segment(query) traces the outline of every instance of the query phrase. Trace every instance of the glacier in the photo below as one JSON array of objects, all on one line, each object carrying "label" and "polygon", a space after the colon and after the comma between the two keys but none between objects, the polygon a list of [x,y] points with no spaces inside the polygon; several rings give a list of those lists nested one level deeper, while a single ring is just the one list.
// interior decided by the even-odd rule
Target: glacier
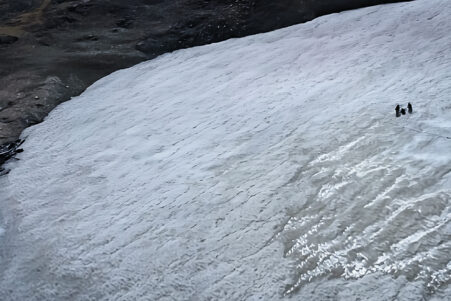
[{"label": "glacier", "polygon": [[[320,17],[310,22],[259,35],[174,52],[112,74],[96,82],[81,95],[57,107],[43,122],[24,131],[24,152],[8,162],[9,174],[0,178],[0,294],[2,300],[272,300],[291,298],[297,300],[440,300],[451,299],[451,152],[451,21],[451,2],[447,0],[418,0],[412,2],[384,5]],[[395,118],[395,104],[406,106],[411,101],[414,113]]]}]

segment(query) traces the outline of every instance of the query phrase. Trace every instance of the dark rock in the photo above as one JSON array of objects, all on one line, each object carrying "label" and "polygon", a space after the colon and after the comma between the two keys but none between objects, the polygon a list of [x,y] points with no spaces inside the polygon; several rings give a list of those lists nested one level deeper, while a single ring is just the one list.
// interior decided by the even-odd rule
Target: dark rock
[{"label": "dark rock", "polygon": [[131,27],[133,24],[133,20],[128,18],[123,18],[125,19],[122,19],[117,22],[116,23],[117,26],[123,28],[127,28],[127,29]]},{"label": "dark rock", "polygon": [[45,25],[45,29],[50,30],[50,29],[54,29],[68,25],[74,23],[78,21],[77,19],[71,16],[66,15],[62,15],[48,20],[46,20]]},{"label": "dark rock", "polygon": [[84,3],[80,4],[81,3],[76,3],[72,5],[67,7],[67,10],[70,12],[78,14],[82,16],[87,16],[90,14],[90,10],[92,6],[92,5],[88,3]]},{"label": "dark rock", "polygon": [[0,45],[7,45],[15,43],[17,40],[18,42],[18,37],[7,35],[0,35]]},{"label": "dark rock", "polygon": [[374,5],[391,3],[396,2],[400,2],[402,1],[384,0],[345,0],[347,1],[339,0],[325,0],[321,1],[315,0],[308,0],[304,2],[314,13],[317,16],[348,10],[353,9]]},{"label": "dark rock", "polygon": [[98,39],[98,37],[94,35],[90,34],[88,35],[86,35],[77,39],[76,41],[97,41]]},{"label": "dark rock", "polygon": [[7,143],[0,145],[0,165],[1,165],[16,154],[17,153],[23,152],[23,149],[18,149],[18,148],[24,141],[19,139],[13,142]]},{"label": "dark rock", "polygon": [[20,13],[34,9],[40,5],[41,1],[39,0],[13,0],[15,1],[3,0],[5,1],[0,1],[0,16],[2,16],[2,18],[11,18],[15,17],[18,13]]},{"label": "dark rock", "polygon": [[152,37],[145,40],[141,41],[136,44],[136,49],[145,53],[150,56],[154,57],[167,52],[173,51],[177,49],[182,48],[179,42],[179,37],[176,35],[172,35],[168,34],[163,38]]}]

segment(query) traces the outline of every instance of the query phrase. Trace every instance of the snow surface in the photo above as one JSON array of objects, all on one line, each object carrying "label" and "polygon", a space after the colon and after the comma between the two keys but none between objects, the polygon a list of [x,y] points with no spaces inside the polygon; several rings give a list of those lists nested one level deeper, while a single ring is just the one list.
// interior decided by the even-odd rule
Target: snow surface
[{"label": "snow surface", "polygon": [[[291,297],[300,300],[443,300],[451,298],[451,211],[451,101],[451,0],[421,0],[412,2],[374,7],[317,18],[311,22],[268,33],[196,48],[178,51],[115,73],[95,83],[85,93],[57,107],[44,122],[25,131],[24,152],[9,163],[10,173],[0,179],[2,222],[0,270],[0,299],[7,300],[273,300]],[[394,118],[395,103],[404,105],[412,101],[415,114]]]}]

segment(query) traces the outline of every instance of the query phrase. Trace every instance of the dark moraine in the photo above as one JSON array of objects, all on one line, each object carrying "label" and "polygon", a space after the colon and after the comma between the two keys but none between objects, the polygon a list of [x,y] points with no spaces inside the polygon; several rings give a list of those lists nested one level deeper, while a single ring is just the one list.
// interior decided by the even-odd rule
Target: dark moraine
[{"label": "dark moraine", "polygon": [[[56,0],[0,0],[0,145],[3,149],[16,141],[24,128],[40,122],[56,105],[78,94],[95,81],[114,71],[177,49],[185,48],[268,31],[310,20],[320,15],[366,6],[399,1],[375,0],[234,0],[95,0],[72,1]],[[0,164],[6,159],[0,156]]]}]

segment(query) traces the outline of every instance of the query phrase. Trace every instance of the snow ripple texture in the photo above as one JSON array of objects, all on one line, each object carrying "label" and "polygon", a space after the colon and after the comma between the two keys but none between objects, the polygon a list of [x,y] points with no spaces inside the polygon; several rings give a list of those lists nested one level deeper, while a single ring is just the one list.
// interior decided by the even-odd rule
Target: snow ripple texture
[{"label": "snow ripple texture", "polygon": [[[44,122],[25,131],[25,151],[7,165],[12,171],[0,179],[2,222],[0,234],[0,299],[4,300],[272,300],[287,298],[302,300],[443,300],[451,298],[450,277],[451,122],[451,0],[421,0],[407,3],[373,7],[319,18],[311,22],[268,33],[196,48],[178,51],[115,73],[95,83],[85,93],[56,108]],[[414,114],[394,118],[395,103],[405,106],[409,100],[414,106]]]}]

